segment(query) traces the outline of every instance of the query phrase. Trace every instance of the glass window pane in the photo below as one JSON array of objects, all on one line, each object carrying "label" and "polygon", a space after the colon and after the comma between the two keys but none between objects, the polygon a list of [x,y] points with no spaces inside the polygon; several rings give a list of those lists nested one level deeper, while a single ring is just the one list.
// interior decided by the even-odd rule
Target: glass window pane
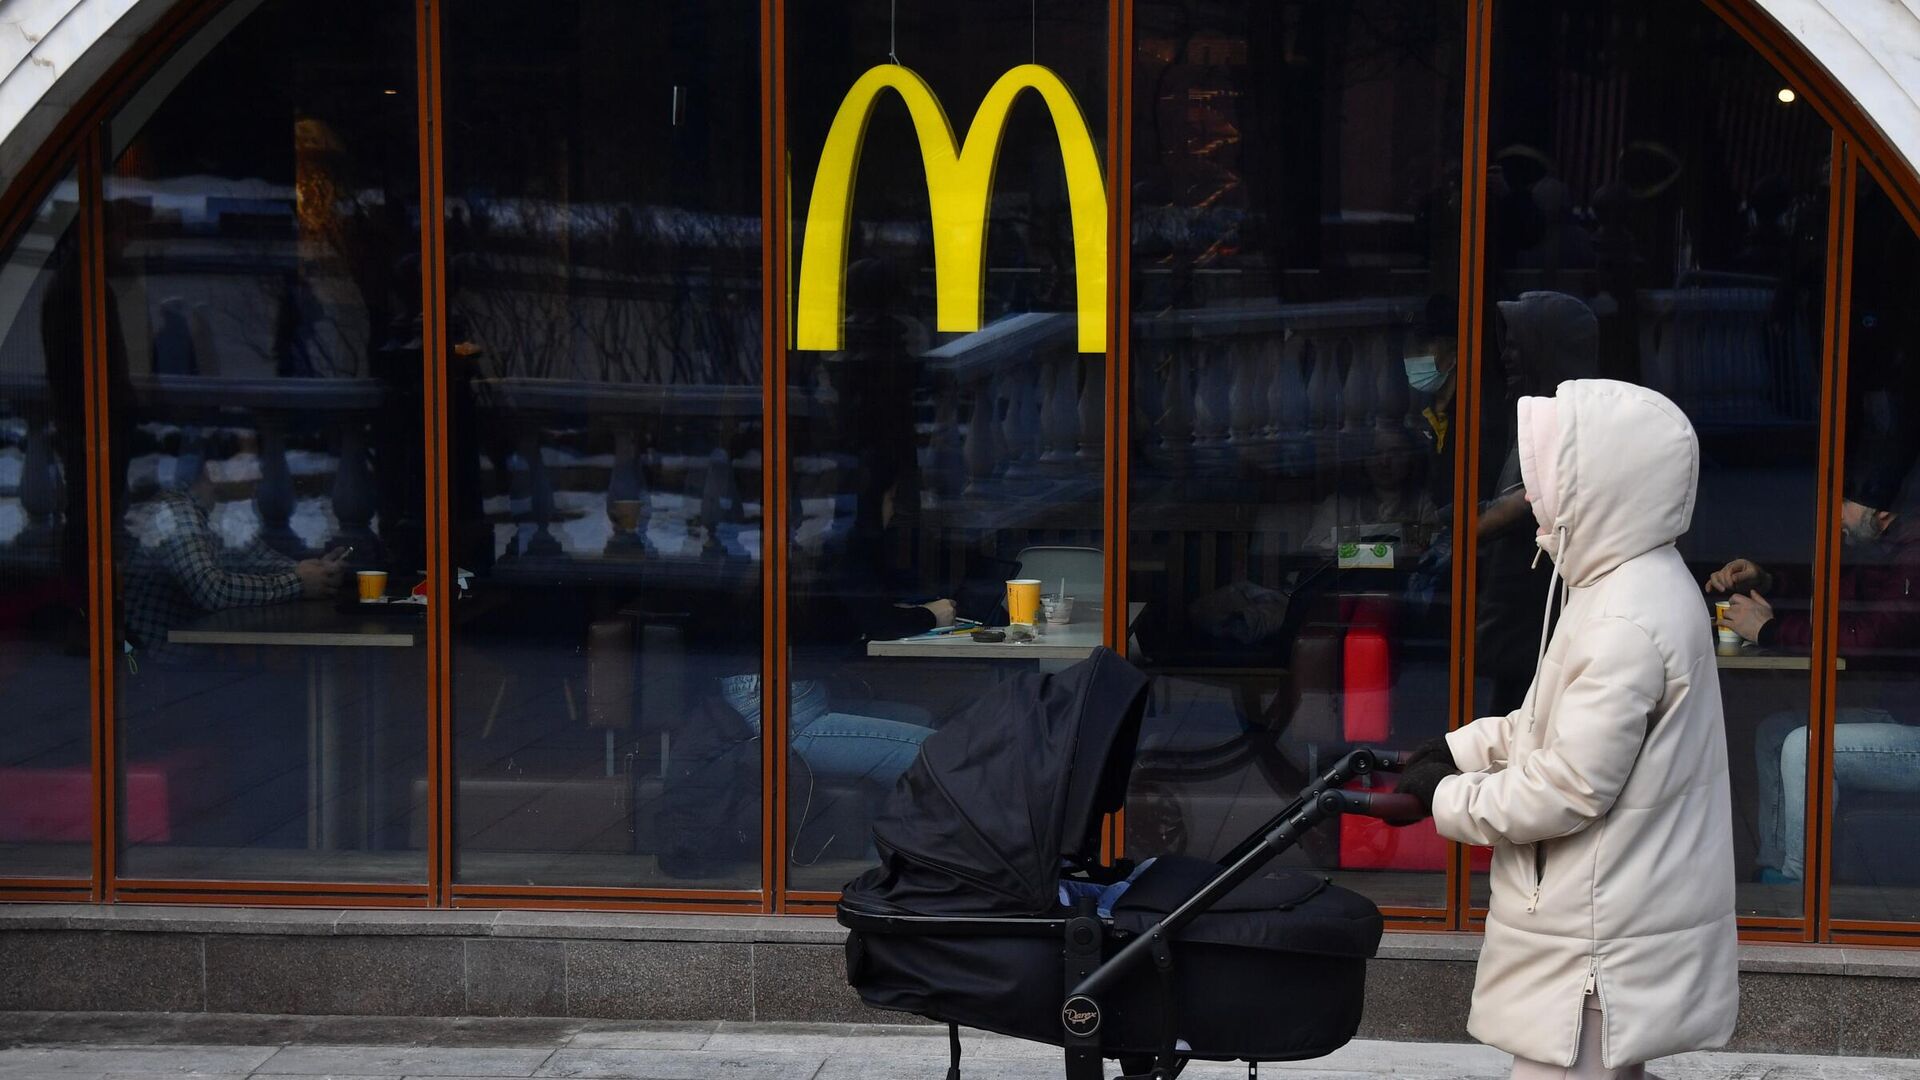
[{"label": "glass window pane", "polygon": [[413,13],[383,0],[323,4],[270,0],[225,11],[170,59],[110,122],[110,169],[105,181],[111,419],[120,636],[127,644],[117,680],[123,875],[136,878],[420,882],[426,870],[424,607],[357,603],[360,587],[401,600],[424,578],[424,516]]},{"label": "glass window pane", "polygon": [[[1862,170],[1856,210],[1843,477],[1837,651],[1845,666],[1838,676],[1832,765],[1836,784],[1833,835],[1832,913],[1837,919],[1920,921],[1920,850],[1912,841],[1920,826],[1920,714],[1914,691],[1920,680],[1920,600],[1913,587],[1920,578],[1920,520],[1916,519],[1915,463],[1920,451],[1920,366],[1920,306],[1914,293],[1920,276],[1920,240],[1885,193]],[[1783,745],[1779,764],[1785,790],[1796,791],[1807,773],[1798,730]],[[1803,857],[1804,806],[1789,800],[1784,824],[1791,856]]]},{"label": "glass window pane", "polygon": [[93,820],[89,687],[88,510],[84,470],[86,454],[77,192],[72,172],[55,185],[0,266],[0,469],[0,699],[9,703],[0,748],[0,875],[36,877],[86,877],[90,873]]},{"label": "glass window pane", "polygon": [[[1101,643],[1105,252],[1075,241],[1080,230],[1105,234],[1103,160],[1107,5],[1096,0],[1066,0],[1035,7],[1024,0],[896,7],[882,0],[790,0],[787,90],[797,346],[790,359],[791,585],[788,621],[793,679],[788,848],[794,889],[835,891],[870,860],[869,827],[876,806],[928,734],[1013,671],[1065,667]],[[1006,628],[1006,581],[1028,577],[1074,606],[1041,629],[1037,660],[961,635],[918,637],[960,618]],[[913,116],[896,88],[878,94],[860,140],[861,99],[850,91],[892,51],[925,85]],[[928,174],[921,139],[943,140],[936,113],[944,112],[970,160],[984,160],[1002,123],[996,168]],[[1015,73],[1025,91],[1006,100],[988,90],[1015,69],[1036,62],[1048,73]],[[919,95],[914,80],[897,72],[892,84]],[[844,124],[852,137],[831,143],[829,133]]]},{"label": "glass window pane", "polygon": [[[1128,851],[1220,856],[1232,847],[1353,745],[1409,746],[1444,732],[1448,721],[1451,516],[1456,434],[1453,430],[1464,8],[1457,0],[1366,0],[1350,4],[1194,1],[1141,3],[1136,26],[1129,599],[1145,604],[1130,641],[1132,658],[1158,675],[1128,804]],[[1445,846],[1429,824],[1397,830],[1357,817],[1317,830],[1285,860],[1325,868],[1385,906],[1443,908]]]},{"label": "glass window pane", "polygon": [[[1704,5],[1656,0],[1549,0],[1501,6],[1495,16],[1487,226],[1487,327],[1479,481],[1482,494],[1476,644],[1476,716],[1518,710],[1533,673],[1550,566],[1535,559],[1534,522],[1520,494],[1514,423],[1517,397],[1551,393],[1561,379],[1606,376],[1658,389],[1686,412],[1699,436],[1702,459],[1697,508],[1680,549],[1702,585],[1702,619],[1710,618],[1707,578],[1739,559],[1773,572],[1761,591],[1783,609],[1806,610],[1805,578],[1813,554],[1830,131],[1804,101],[1781,101],[1782,77]],[[1805,720],[1810,690],[1806,649],[1789,642],[1745,646],[1734,640],[1719,659],[1732,778],[1741,914],[1778,917],[1799,916],[1803,893],[1781,864],[1779,752]],[[1475,904],[1485,904],[1484,877],[1476,882]]]},{"label": "glass window pane", "polygon": [[757,681],[761,670],[762,368],[758,20],[752,0],[638,4],[620,0],[573,0],[544,6],[533,20],[522,3],[480,0],[447,10],[446,166],[453,559],[473,582],[456,616],[453,641],[456,877],[462,884],[758,888],[762,810]]}]

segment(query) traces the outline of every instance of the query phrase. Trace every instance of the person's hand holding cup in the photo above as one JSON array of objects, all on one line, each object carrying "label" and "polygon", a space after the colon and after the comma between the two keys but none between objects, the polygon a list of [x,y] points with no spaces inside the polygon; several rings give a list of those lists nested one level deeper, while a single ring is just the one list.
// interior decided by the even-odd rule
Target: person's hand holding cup
[{"label": "person's hand holding cup", "polygon": [[1743,644],[1743,640],[1738,632],[1729,624],[1728,617],[1730,606],[1730,601],[1718,601],[1713,604],[1713,623],[1715,634],[1717,651],[1723,654],[1731,654],[1737,652]]},{"label": "person's hand holding cup", "polygon": [[1757,591],[1742,595],[1734,595],[1728,602],[1724,625],[1740,639],[1750,642],[1758,642],[1762,629],[1773,617],[1773,608]]}]

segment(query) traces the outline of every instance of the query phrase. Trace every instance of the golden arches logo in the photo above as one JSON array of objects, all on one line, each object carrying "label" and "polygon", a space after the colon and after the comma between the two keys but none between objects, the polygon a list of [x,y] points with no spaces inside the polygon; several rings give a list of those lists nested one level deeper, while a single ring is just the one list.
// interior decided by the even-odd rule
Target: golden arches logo
[{"label": "golden arches logo", "polygon": [[1107,203],[1098,154],[1079,104],[1056,72],[1037,64],[1020,65],[1004,73],[987,92],[963,143],[959,141],[934,92],[918,74],[895,63],[872,67],[855,82],[834,117],[823,148],[805,223],[796,312],[796,348],[827,351],[843,348],[846,262],[854,180],[869,121],[882,91],[891,89],[904,100],[918,138],[930,197],[936,280],[936,328],[941,331],[978,331],[983,320],[986,230],[995,170],[1010,110],[1022,91],[1038,93],[1050,111],[1064,163],[1075,249],[1079,352],[1106,351]]}]

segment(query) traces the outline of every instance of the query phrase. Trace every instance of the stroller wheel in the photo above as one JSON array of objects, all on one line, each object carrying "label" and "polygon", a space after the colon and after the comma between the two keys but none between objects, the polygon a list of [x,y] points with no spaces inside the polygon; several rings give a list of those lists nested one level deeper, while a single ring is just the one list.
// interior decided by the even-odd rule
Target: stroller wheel
[{"label": "stroller wheel", "polygon": [[[1157,1080],[1153,1073],[1155,1058],[1150,1055],[1124,1055],[1117,1059],[1123,1073],[1120,1080]],[[1190,1059],[1176,1058],[1170,1072],[1166,1074],[1165,1080],[1173,1080],[1183,1072]]]}]

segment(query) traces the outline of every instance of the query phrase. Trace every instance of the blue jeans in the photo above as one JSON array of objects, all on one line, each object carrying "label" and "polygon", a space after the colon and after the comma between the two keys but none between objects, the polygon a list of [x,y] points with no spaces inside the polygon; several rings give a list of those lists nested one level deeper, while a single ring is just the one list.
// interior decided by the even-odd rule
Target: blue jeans
[{"label": "blue jeans", "polygon": [[[1798,880],[1804,876],[1808,740],[1809,734],[1804,712],[1776,712],[1760,724],[1756,739],[1759,792],[1759,863]],[[1834,751],[1835,797],[1836,805],[1847,790],[1874,792],[1920,792],[1920,727],[1898,723],[1884,709],[1842,708],[1837,713]]]},{"label": "blue jeans", "polygon": [[[790,727],[792,749],[819,779],[867,781],[885,792],[916,759],[922,742],[933,733],[928,723],[830,711],[826,687],[817,681],[793,682]],[[721,679],[723,695],[758,734],[761,717],[759,676],[741,675]],[[930,717],[922,710],[890,704],[887,710],[909,718]]]}]

